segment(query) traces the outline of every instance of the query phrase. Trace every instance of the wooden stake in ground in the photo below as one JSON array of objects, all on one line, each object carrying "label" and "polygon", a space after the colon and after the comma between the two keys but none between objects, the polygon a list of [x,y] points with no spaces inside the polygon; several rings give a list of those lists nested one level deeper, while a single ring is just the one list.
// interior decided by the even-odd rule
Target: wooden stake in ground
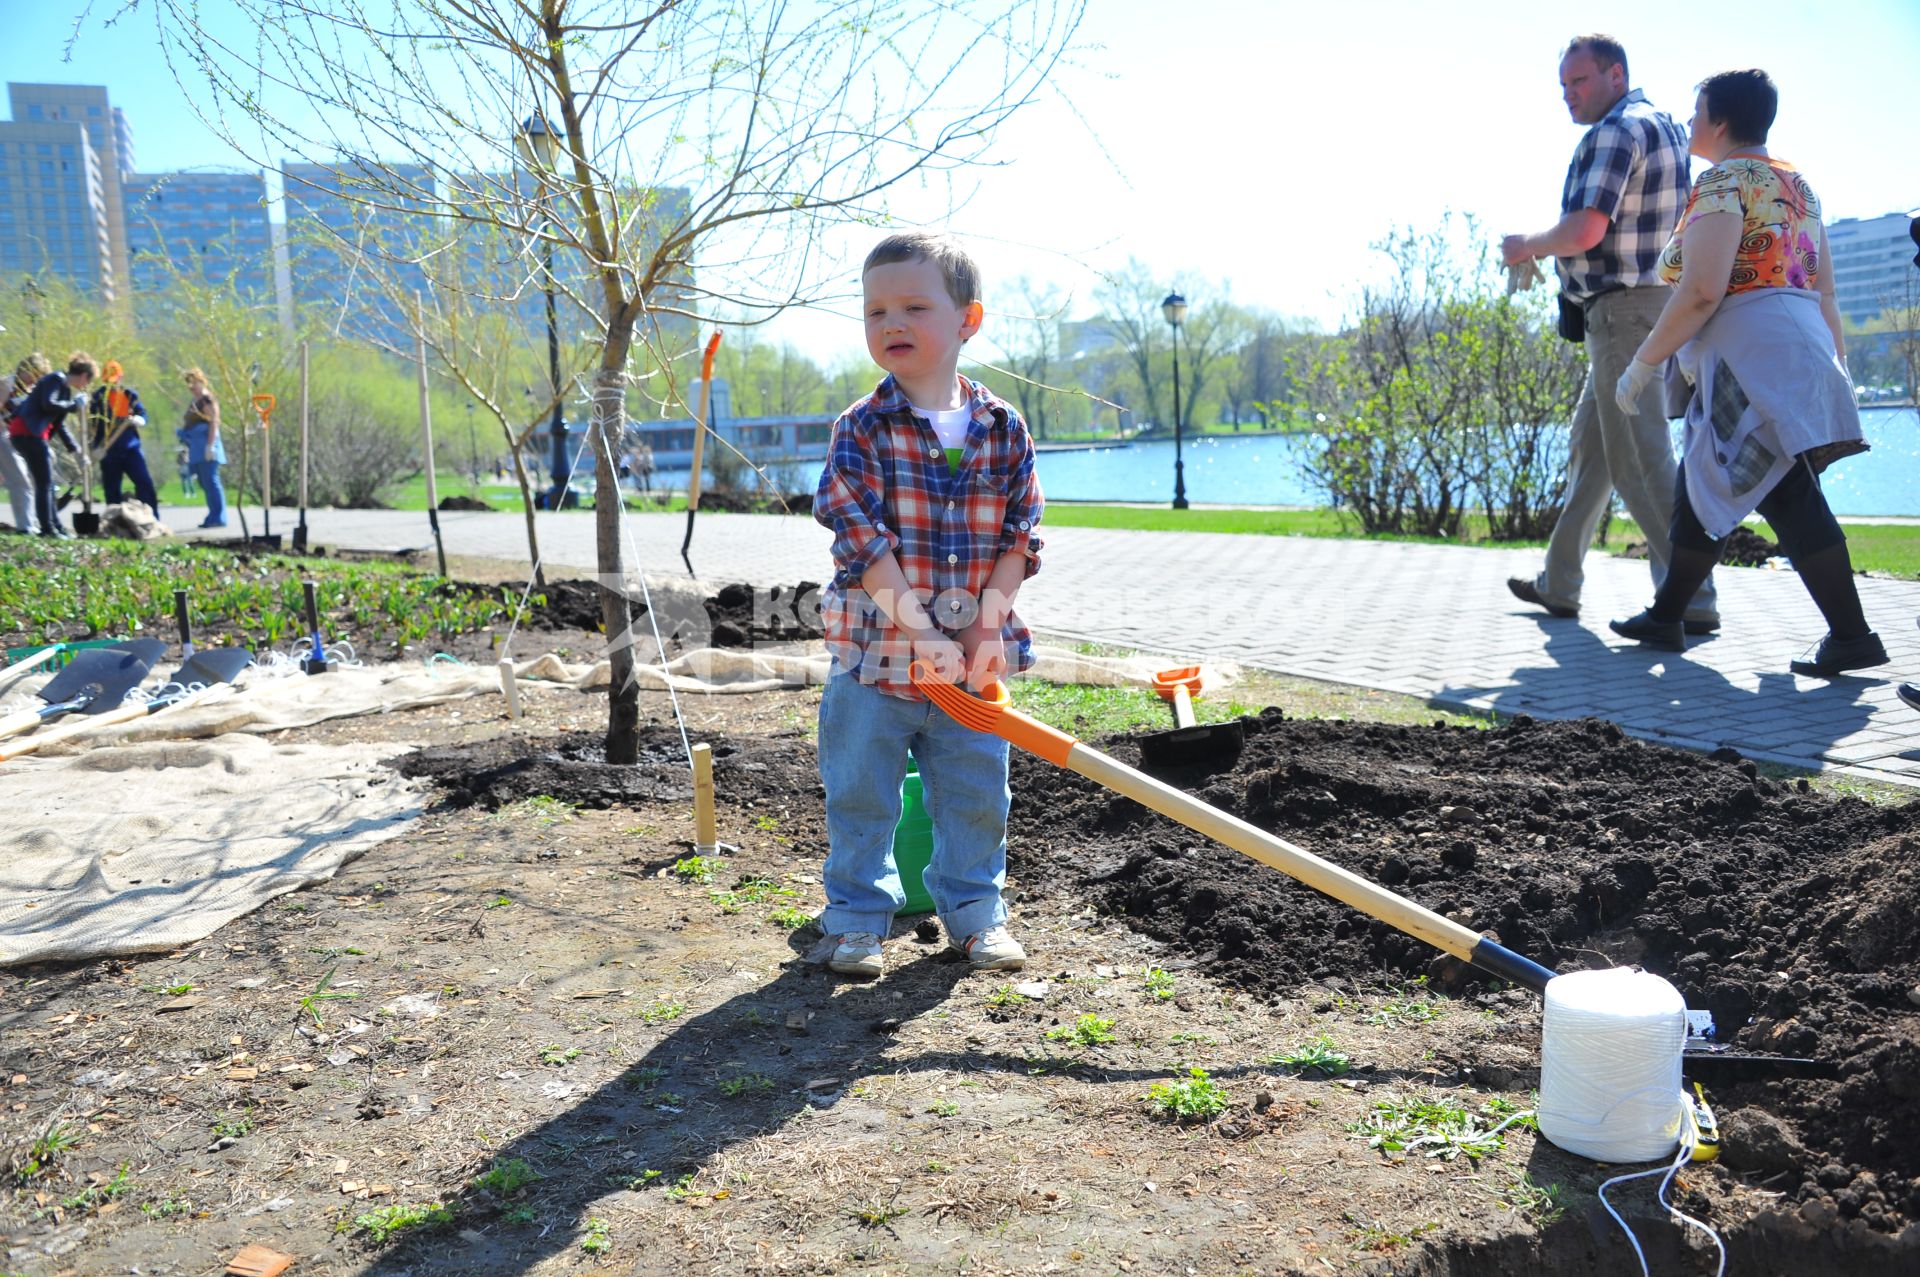
[{"label": "wooden stake in ground", "polygon": [[690,575],[694,573],[688,553],[691,541],[695,513],[700,500],[704,445],[708,423],[714,360],[723,336],[717,330],[710,339],[703,354],[700,405],[694,424],[691,467],[687,491],[687,524],[681,552]]},{"label": "wooden stake in ground", "polygon": [[259,416],[262,436],[263,512],[263,539],[271,540],[271,508],[272,498],[271,475],[271,452],[270,419],[276,405],[276,397],[269,393],[257,393],[252,396],[252,404]]},{"label": "wooden stake in ground", "polygon": [[692,746],[695,808],[695,853],[703,855],[714,854],[718,849],[717,826],[711,748],[705,743]]},{"label": "wooden stake in ground", "polygon": [[[422,335],[417,342],[418,356],[420,410],[424,444],[424,458],[429,519],[435,542],[439,575],[444,579],[447,575],[446,557],[438,516],[438,505],[430,406],[426,343]],[[415,293],[416,309],[419,305],[419,295]]]},{"label": "wooden stake in ground", "polygon": [[294,549],[306,550],[308,534],[306,516],[308,490],[309,421],[309,345],[303,340],[300,347],[300,419],[298,491],[299,517],[293,540]]}]

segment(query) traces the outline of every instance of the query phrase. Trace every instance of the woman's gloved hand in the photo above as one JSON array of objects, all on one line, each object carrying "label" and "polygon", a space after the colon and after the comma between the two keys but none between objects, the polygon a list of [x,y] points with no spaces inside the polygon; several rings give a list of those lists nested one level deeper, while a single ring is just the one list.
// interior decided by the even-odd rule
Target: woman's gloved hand
[{"label": "woman's gloved hand", "polygon": [[1660,373],[1659,367],[1644,362],[1635,357],[1630,363],[1617,382],[1615,390],[1616,403],[1622,412],[1631,415],[1639,412],[1639,401],[1646,388]]}]

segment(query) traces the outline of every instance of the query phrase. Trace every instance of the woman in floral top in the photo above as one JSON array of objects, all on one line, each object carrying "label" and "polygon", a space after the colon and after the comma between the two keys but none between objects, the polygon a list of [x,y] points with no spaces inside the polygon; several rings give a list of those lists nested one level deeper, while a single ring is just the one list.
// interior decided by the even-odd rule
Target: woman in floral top
[{"label": "woman in floral top", "polygon": [[1718,560],[1726,536],[1755,510],[1765,517],[1829,626],[1813,655],[1789,663],[1794,673],[1824,678],[1886,662],[1885,648],[1864,620],[1844,534],[1821,492],[1818,475],[1832,461],[1867,449],[1844,360],[1844,345],[1818,196],[1795,167],[1768,154],[1765,142],[1777,108],[1777,91],[1764,70],[1741,70],[1717,74],[1700,83],[1690,149],[1713,166],[1699,177],[1659,268],[1674,293],[1615,390],[1622,404],[1632,403],[1671,357],[1692,387],[1672,525],[1673,556],[1651,607],[1610,627],[1627,638],[1676,651],[1684,649],[1683,610]]}]

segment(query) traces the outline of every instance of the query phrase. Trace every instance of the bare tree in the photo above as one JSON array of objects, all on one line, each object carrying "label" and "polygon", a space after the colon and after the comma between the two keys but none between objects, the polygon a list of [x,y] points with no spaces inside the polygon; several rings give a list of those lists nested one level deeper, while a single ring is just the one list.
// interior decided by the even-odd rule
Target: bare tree
[{"label": "bare tree", "polygon": [[[599,493],[616,494],[614,463],[639,345],[663,373],[648,389],[663,404],[683,399],[678,359],[694,350],[693,327],[737,310],[763,316],[814,299],[832,269],[821,233],[835,223],[879,221],[889,189],[914,174],[947,179],[983,154],[997,126],[1051,82],[1083,17],[1083,0],[774,0],[746,6],[711,0],[348,0],[232,0],[260,41],[235,47],[204,19],[198,0],[127,0],[150,9],[176,82],[232,144],[261,163],[271,150],[328,168],[336,197],[387,219],[427,219],[450,243],[476,224],[504,228],[527,244],[525,280],[553,283],[595,335],[591,438]],[[612,670],[607,755],[615,763],[636,758],[637,705],[617,499],[596,501],[598,559]],[[552,137],[552,162],[537,163],[534,189],[514,176],[517,134]],[[421,264],[376,242],[356,246],[356,260],[403,271]],[[548,248],[571,264],[543,270]]]},{"label": "bare tree", "polygon": [[1004,353],[1004,366],[1021,381],[1014,396],[1036,438],[1047,438],[1059,428],[1058,392],[1052,386],[1060,353],[1059,325],[1073,299],[1056,285],[1021,276],[1009,281],[1006,293],[1013,299],[1007,309],[991,316],[981,338]]}]

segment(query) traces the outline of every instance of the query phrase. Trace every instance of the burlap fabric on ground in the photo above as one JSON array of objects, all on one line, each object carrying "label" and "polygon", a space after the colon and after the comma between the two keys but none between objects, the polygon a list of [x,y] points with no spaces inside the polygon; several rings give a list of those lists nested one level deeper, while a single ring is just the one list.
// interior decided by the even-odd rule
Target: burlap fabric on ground
[{"label": "burlap fabric on ground", "polygon": [[253,735],[227,735],[205,740],[123,744],[63,757],[19,759],[0,773],[0,801],[8,815],[0,841],[0,964],[171,950],[192,943],[275,896],[332,876],[340,866],[399,833],[419,808],[420,797],[377,761],[401,746],[332,746],[271,743]]}]

